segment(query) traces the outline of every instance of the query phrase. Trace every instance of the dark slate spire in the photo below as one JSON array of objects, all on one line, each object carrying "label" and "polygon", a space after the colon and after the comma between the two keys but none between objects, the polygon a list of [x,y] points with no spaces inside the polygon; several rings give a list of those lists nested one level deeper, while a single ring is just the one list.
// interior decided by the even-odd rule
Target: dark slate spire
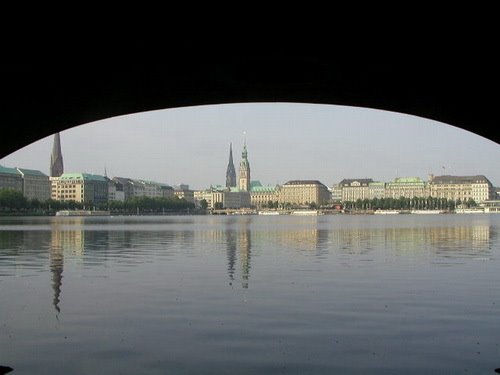
[{"label": "dark slate spire", "polygon": [[232,143],[230,143],[230,147],[229,160],[226,173],[226,186],[227,188],[236,186],[236,174],[234,165],[233,161],[232,150]]},{"label": "dark slate spire", "polygon": [[59,133],[56,133],[54,137],[53,149],[52,150],[50,168],[50,177],[58,177],[62,175],[64,170],[63,165],[63,159],[61,150],[60,137]]}]

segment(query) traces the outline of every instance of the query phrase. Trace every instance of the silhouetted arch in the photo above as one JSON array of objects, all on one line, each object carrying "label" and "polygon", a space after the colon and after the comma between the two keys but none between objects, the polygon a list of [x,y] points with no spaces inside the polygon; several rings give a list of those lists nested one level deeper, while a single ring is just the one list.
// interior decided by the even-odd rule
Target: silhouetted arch
[{"label": "silhouetted arch", "polygon": [[115,116],[152,110],[209,104],[248,102],[292,102],[333,104],[366,107],[410,114],[436,120],[468,130],[498,143],[500,138],[496,129],[497,121],[495,93],[490,90],[497,88],[496,60],[463,61],[454,57],[436,59],[431,56],[400,58],[346,61],[322,56],[240,56],[228,58],[208,57],[202,58],[178,58],[150,66],[83,65],[77,68],[62,66],[2,66],[2,91],[1,110],[2,122],[1,157],[55,132],[90,122]]}]

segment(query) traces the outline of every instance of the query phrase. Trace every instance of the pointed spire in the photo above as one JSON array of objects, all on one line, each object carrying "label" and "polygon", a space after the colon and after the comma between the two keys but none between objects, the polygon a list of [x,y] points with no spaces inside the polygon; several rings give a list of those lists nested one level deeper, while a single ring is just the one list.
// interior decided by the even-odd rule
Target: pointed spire
[{"label": "pointed spire", "polygon": [[232,164],[233,162],[232,147],[232,142],[230,142],[230,150],[229,159],[229,163]]},{"label": "pointed spire", "polygon": [[246,146],[246,132],[244,132],[244,147],[242,153],[242,159],[240,163],[239,174],[239,188],[244,191],[250,191],[250,165],[248,159],[248,154]]},{"label": "pointed spire", "polygon": [[237,186],[236,185],[236,172],[234,166],[232,152],[232,143],[230,143],[229,161],[228,164],[226,172],[226,187],[228,188]]},{"label": "pointed spire", "polygon": [[52,149],[50,168],[50,177],[58,177],[62,175],[64,171],[63,164],[63,159],[61,150],[60,135],[58,132],[54,136],[53,148]]},{"label": "pointed spire", "polygon": [[247,159],[247,154],[248,156],[246,145],[246,131],[243,132],[244,138],[244,147],[242,153],[242,157],[243,159]]}]

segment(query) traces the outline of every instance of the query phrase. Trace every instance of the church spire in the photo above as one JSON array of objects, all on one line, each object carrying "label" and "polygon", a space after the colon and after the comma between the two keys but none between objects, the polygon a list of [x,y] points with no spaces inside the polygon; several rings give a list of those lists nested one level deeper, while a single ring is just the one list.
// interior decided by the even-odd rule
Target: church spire
[{"label": "church spire", "polygon": [[63,159],[61,149],[60,136],[59,132],[54,135],[53,149],[52,150],[50,166],[50,177],[58,177],[62,175],[64,170],[63,165]]},{"label": "church spire", "polygon": [[226,187],[228,188],[237,186],[236,185],[236,174],[234,165],[233,161],[232,148],[232,143],[230,143],[229,161],[228,164],[226,172]]},{"label": "church spire", "polygon": [[[248,159],[248,154],[246,146],[246,137],[245,135],[244,143],[244,147],[242,153],[242,159],[240,163],[239,176],[239,189],[245,191],[250,191],[250,167]],[[243,133],[246,135],[246,132]]]}]

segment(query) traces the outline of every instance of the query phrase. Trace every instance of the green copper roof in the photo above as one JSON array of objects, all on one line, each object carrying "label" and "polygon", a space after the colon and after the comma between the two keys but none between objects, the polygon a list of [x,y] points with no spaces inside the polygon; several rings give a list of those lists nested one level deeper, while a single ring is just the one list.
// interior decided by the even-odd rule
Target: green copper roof
[{"label": "green copper roof", "polygon": [[424,181],[418,177],[399,177],[401,178],[396,178],[394,179],[394,183],[421,183]]},{"label": "green copper roof", "polygon": [[256,186],[251,188],[251,192],[260,193],[272,193],[276,192],[276,187],[274,186]]},{"label": "green copper roof", "polygon": [[62,180],[83,180],[98,181],[107,182],[106,178],[103,176],[90,174],[88,173],[65,173],[60,176],[61,181]]},{"label": "green copper roof", "polygon": [[19,168],[17,169],[25,175],[38,176],[49,177],[46,175],[42,172],[38,170],[34,170],[22,168]]},{"label": "green copper roof", "polygon": [[0,165],[0,173],[6,174],[10,174],[17,175],[21,176],[21,175],[18,170],[14,168],[10,168],[6,167]]}]

